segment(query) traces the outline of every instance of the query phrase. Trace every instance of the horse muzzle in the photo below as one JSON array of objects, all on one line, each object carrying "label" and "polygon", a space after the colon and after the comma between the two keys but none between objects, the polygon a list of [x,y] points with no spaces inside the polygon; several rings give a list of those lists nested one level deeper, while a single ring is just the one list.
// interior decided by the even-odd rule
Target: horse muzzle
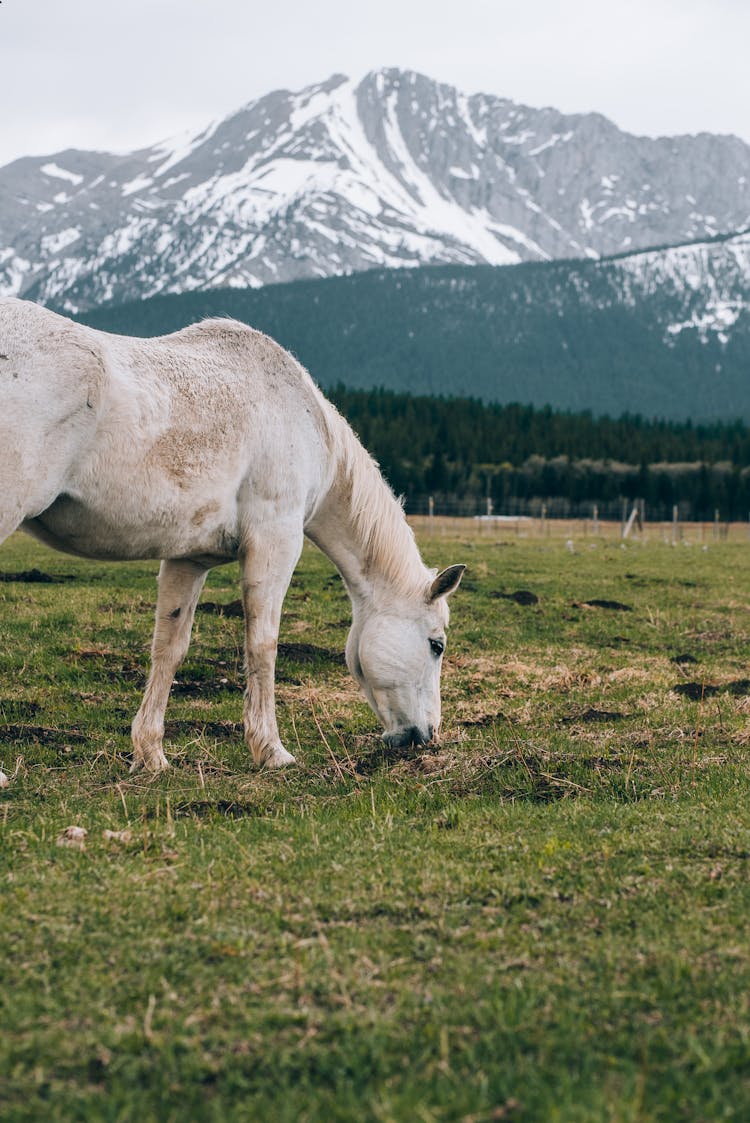
[{"label": "horse muzzle", "polygon": [[389,748],[400,749],[423,746],[433,741],[435,732],[433,724],[428,724],[426,731],[415,725],[401,730],[397,730],[393,732],[387,732],[383,734],[383,739]]}]

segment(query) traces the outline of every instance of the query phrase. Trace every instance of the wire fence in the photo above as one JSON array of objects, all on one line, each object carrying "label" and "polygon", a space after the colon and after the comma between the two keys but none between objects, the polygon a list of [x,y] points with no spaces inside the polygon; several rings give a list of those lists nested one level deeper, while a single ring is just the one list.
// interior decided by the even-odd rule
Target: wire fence
[{"label": "wire fence", "polygon": [[405,508],[411,524],[428,533],[465,533],[468,528],[484,537],[507,538],[536,538],[548,536],[571,538],[600,538],[642,541],[659,541],[669,544],[705,544],[729,539],[750,541],[750,515],[747,522],[723,520],[717,508],[709,519],[692,519],[689,505],[653,505],[649,508],[642,500],[620,500],[600,503],[577,503],[566,500],[515,500],[498,510],[490,500],[479,501],[472,499],[442,502],[429,496],[406,502]]},{"label": "wire fence", "polygon": [[677,504],[647,503],[643,500],[620,497],[609,500],[572,500],[564,497],[532,498],[517,497],[509,498],[501,504],[489,498],[432,496],[426,494],[405,497],[404,504],[407,515],[468,518],[485,517],[503,519],[527,518],[626,522],[635,508],[641,522],[703,522],[720,523],[729,521],[718,507],[696,511],[694,502],[686,501]]}]

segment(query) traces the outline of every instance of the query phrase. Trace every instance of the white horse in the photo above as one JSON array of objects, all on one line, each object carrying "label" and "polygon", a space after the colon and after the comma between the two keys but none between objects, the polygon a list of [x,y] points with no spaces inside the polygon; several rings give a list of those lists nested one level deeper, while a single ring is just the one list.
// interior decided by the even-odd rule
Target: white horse
[{"label": "white horse", "polygon": [[132,724],[133,764],[155,771],[168,767],[162,744],[166,706],[173,677],[188,648],[196,604],[209,569],[237,558],[241,562],[247,684],[244,701],[245,738],[256,763],[276,768],[295,762],[280,741],[275,714],[274,672],[282,603],[306,534],[339,568],[352,602],[353,620],[346,647],[346,662],[384,728],[384,740],[396,747],[427,743],[437,736],[440,722],[440,673],[448,616],[446,597],[458,586],[465,566],[457,564],[437,574],[423,564],[401,507],[352,430],[291,355],[265,335],[233,320],[207,320],[166,337],[147,339],[121,337],[90,329],[28,302],[3,298],[0,302],[0,543],[19,526],[53,548],[90,558],[118,560],[160,558],[161,562],[151,668],[143,700]]}]

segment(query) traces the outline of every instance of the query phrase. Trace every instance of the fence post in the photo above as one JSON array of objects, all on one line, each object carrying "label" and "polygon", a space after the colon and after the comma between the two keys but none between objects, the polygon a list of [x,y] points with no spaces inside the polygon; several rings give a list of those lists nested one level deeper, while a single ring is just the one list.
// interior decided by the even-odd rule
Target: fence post
[{"label": "fence post", "polygon": [[719,536],[719,511],[716,507],[714,514],[714,540],[718,540]]},{"label": "fence post", "polygon": [[593,531],[594,535],[598,535],[599,531],[598,514],[598,508],[597,504],[593,504]]},{"label": "fence post", "polygon": [[673,505],[672,522],[672,544],[675,545],[678,539],[679,523],[679,514],[678,505]]}]

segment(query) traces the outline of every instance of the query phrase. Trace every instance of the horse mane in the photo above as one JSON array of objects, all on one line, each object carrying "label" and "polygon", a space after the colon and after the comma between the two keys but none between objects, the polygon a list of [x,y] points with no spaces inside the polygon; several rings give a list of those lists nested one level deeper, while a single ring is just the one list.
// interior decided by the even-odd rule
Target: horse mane
[{"label": "horse mane", "polygon": [[382,575],[398,594],[406,595],[422,595],[433,574],[422,561],[411,528],[406,520],[402,504],[382,475],[378,464],[364,447],[355,433],[333,404],[323,397],[327,408],[325,416],[330,448],[336,467],[336,478],[333,485],[348,510],[350,526],[362,550],[362,562],[365,569]]}]

